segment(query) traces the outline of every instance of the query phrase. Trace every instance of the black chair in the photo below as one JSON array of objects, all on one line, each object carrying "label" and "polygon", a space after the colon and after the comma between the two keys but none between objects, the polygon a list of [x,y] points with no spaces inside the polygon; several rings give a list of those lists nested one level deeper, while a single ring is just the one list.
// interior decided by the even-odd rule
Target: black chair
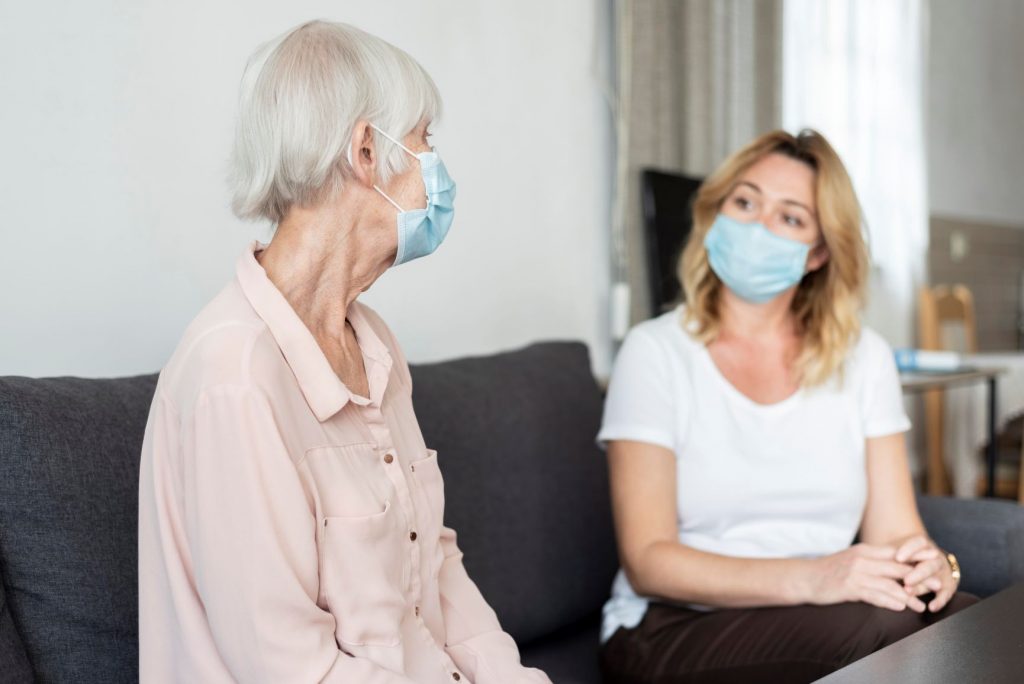
[{"label": "black chair", "polygon": [[641,173],[641,196],[648,266],[651,315],[655,317],[683,299],[681,289],[676,277],[676,265],[692,228],[692,201],[703,179],[652,169],[643,169]]}]

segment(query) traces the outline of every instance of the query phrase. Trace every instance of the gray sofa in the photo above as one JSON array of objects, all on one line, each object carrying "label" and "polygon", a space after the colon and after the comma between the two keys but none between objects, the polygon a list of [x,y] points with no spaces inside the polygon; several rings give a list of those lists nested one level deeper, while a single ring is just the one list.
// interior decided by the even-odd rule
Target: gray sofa
[{"label": "gray sofa", "polygon": [[[545,669],[557,684],[598,683],[596,654],[599,613],[617,565],[603,456],[593,443],[601,413],[601,394],[591,375],[586,347],[575,343],[542,343],[514,352],[413,367],[414,399],[427,444],[437,449],[446,484],[446,522],[457,529],[468,569],[522,648],[524,662]],[[111,379],[0,377],[0,682],[131,682],[137,679],[136,519],[138,456],[156,375]],[[961,557],[966,589],[985,596],[1024,578],[1024,509],[1010,503],[925,498],[920,505],[933,537]]]}]

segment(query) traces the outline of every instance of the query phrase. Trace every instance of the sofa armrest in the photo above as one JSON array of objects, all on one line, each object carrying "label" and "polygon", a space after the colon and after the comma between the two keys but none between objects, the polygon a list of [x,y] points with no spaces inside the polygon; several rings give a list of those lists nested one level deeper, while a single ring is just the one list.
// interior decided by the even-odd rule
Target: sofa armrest
[{"label": "sofa armrest", "polygon": [[918,496],[918,506],[927,531],[939,546],[955,554],[963,570],[962,589],[982,597],[995,593],[1013,584],[1024,581],[1024,508],[1014,502],[985,499],[968,500],[945,497]]}]

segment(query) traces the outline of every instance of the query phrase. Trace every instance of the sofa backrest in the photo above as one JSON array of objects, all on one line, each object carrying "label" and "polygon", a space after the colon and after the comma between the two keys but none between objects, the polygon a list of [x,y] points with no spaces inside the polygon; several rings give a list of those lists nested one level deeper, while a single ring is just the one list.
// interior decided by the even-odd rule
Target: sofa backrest
[{"label": "sofa backrest", "polygon": [[33,673],[20,636],[13,622],[7,603],[2,583],[0,583],[0,684],[16,684],[33,681]]},{"label": "sofa backrest", "polygon": [[497,612],[504,628],[522,644],[597,613],[608,595],[617,564],[605,460],[595,441],[601,417],[602,395],[592,375],[587,348],[580,343],[545,343],[508,353],[413,367],[413,402],[428,447],[435,449],[445,481],[446,524],[456,530],[468,573]]},{"label": "sofa backrest", "polygon": [[74,378],[0,378],[0,568],[11,614],[39,682],[127,682],[137,680],[137,502],[139,454],[156,375],[98,380]]},{"label": "sofa backrest", "polygon": [[[457,529],[467,568],[510,632],[521,641],[535,638],[599,611],[616,566],[604,462],[594,443],[602,403],[591,373],[585,346],[572,343],[545,343],[508,353],[413,367],[414,403],[428,446],[437,449],[446,485],[447,523]],[[137,481],[142,439],[157,375],[110,379],[0,377],[0,675],[11,677],[27,653],[38,682],[128,682],[137,680]]]}]

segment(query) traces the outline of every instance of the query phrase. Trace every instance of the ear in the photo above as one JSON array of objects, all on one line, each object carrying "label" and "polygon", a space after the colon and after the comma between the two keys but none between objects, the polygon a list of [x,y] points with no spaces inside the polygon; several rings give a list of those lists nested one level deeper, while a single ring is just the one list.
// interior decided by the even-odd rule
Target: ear
[{"label": "ear", "polygon": [[827,245],[822,242],[810,251],[807,261],[807,272],[810,273],[818,270],[828,262],[830,257],[830,251]]},{"label": "ear", "polygon": [[359,120],[354,127],[349,148],[349,158],[356,180],[361,184],[369,188],[373,186],[376,182],[377,156],[372,128],[366,120]]}]

